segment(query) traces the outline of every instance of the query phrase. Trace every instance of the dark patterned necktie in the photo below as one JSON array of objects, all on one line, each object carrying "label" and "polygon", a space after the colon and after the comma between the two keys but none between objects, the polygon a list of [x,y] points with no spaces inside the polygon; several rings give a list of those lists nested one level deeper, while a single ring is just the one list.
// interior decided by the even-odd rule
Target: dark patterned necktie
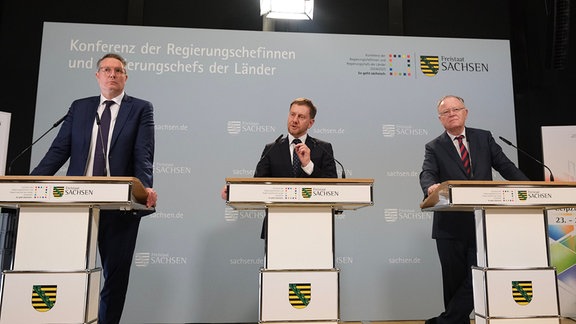
[{"label": "dark patterned necktie", "polygon": [[108,139],[111,120],[111,115],[110,106],[115,103],[111,99],[104,102],[106,106],[100,118],[100,123],[99,128],[97,135],[96,144],[94,153],[93,172],[93,176],[107,176],[106,165],[106,157],[105,153],[107,150]]},{"label": "dark patterned necktie", "polygon": [[456,137],[458,141],[460,152],[462,162],[466,171],[469,176],[471,172],[471,168],[469,154],[467,149],[463,142],[464,135],[461,135]]},{"label": "dark patterned necktie", "polygon": [[[294,176],[297,177],[299,176],[302,170],[301,167],[301,161],[300,161],[295,149],[293,151],[293,164],[292,162],[293,172]],[[295,145],[301,143],[301,140],[299,139],[295,139],[291,142]]]}]

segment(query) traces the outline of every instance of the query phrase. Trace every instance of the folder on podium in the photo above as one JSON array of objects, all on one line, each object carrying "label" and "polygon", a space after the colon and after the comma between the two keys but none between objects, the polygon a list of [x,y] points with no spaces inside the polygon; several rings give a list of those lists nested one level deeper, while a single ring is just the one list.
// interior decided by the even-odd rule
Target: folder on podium
[{"label": "folder on podium", "polygon": [[445,181],[419,206],[424,210],[433,211],[437,210],[446,211],[456,210],[473,211],[475,215],[477,250],[477,266],[472,268],[474,299],[475,324],[500,323],[560,324],[560,315],[556,271],[550,264],[547,227],[547,210],[576,206],[576,183],[564,182],[520,181]]},{"label": "folder on podium", "polygon": [[264,268],[260,269],[259,323],[295,323],[300,322],[331,323],[339,321],[339,270],[335,266],[334,235],[334,215],[344,210],[353,210],[373,205],[373,179],[279,178],[227,178],[228,194],[227,204],[236,209],[265,209],[267,217],[267,231]]},{"label": "folder on podium", "polygon": [[101,269],[96,267],[99,210],[124,210],[129,211],[144,210],[147,194],[139,179],[131,177],[6,176],[1,176],[0,181],[0,206],[4,212],[2,216],[0,265],[2,272],[0,284],[0,324],[71,323],[97,323]]}]

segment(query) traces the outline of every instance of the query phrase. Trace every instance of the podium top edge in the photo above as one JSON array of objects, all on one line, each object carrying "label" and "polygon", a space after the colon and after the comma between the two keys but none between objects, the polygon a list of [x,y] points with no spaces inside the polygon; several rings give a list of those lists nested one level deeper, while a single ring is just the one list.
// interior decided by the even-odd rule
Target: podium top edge
[{"label": "podium top edge", "polygon": [[21,182],[45,182],[90,183],[104,183],[119,184],[126,183],[131,185],[132,193],[136,202],[145,204],[148,194],[140,180],[136,177],[120,176],[115,176],[111,177],[105,176],[47,176],[25,175],[20,175],[16,176],[0,176],[0,183]]},{"label": "podium top edge", "polygon": [[420,203],[420,209],[435,208],[440,201],[440,196],[449,197],[451,194],[451,190],[458,188],[472,187],[481,188],[491,187],[510,188],[556,188],[565,187],[576,188],[576,182],[558,181],[560,182],[542,181],[517,181],[497,180],[493,181],[487,180],[449,180],[441,183],[436,190]]},{"label": "podium top edge", "polygon": [[290,178],[268,177],[253,177],[251,178],[225,178],[226,183],[235,183],[256,184],[261,183],[280,184],[284,184],[288,183],[297,184],[307,183],[312,184],[333,184],[337,183],[344,184],[374,184],[374,179],[364,178],[349,178],[344,179],[340,178]]},{"label": "podium top edge", "polygon": [[129,182],[140,183],[139,179],[132,177],[123,177],[91,176],[47,176],[25,175],[19,175],[17,176],[0,176],[0,182],[53,182],[57,181],[70,182],[102,182],[106,183],[123,182]]},{"label": "podium top edge", "polygon": [[529,187],[536,187],[559,186],[567,186],[576,187],[576,182],[560,181],[555,182],[547,181],[517,181],[497,180],[493,181],[485,180],[450,180],[441,183],[440,187],[468,186],[474,186],[483,187],[487,186],[498,187],[512,187],[516,186]]}]

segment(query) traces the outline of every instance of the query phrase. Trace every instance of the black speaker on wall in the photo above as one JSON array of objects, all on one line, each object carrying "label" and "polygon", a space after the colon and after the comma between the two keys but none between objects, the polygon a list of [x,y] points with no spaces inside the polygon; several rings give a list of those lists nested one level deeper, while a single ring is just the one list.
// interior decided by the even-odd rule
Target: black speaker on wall
[{"label": "black speaker on wall", "polygon": [[563,70],[566,66],[568,54],[569,40],[570,12],[570,0],[547,0],[547,37],[546,60],[546,66],[548,69]]}]

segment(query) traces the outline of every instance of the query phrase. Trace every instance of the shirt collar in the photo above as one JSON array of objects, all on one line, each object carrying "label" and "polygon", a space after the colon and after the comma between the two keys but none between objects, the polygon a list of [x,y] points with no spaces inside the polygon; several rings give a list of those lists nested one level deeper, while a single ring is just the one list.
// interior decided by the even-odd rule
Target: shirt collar
[{"label": "shirt collar", "polygon": [[125,94],[124,90],[120,95],[116,97],[111,99],[107,99],[102,95],[100,95],[100,105],[102,105],[105,101],[110,100],[114,101],[116,105],[117,103],[118,107],[122,101]]},{"label": "shirt collar", "polygon": [[[292,134],[289,133],[288,136],[289,144],[293,144],[292,143],[295,138]],[[301,143],[305,143],[307,138],[307,133],[302,136],[298,138],[303,142]]]},{"label": "shirt collar", "polygon": [[466,138],[467,138],[466,134],[466,130],[464,128],[464,130],[461,134],[455,135],[449,134],[451,133],[446,132],[449,137],[450,137],[451,141],[454,141],[458,136],[463,135],[465,139]]}]

